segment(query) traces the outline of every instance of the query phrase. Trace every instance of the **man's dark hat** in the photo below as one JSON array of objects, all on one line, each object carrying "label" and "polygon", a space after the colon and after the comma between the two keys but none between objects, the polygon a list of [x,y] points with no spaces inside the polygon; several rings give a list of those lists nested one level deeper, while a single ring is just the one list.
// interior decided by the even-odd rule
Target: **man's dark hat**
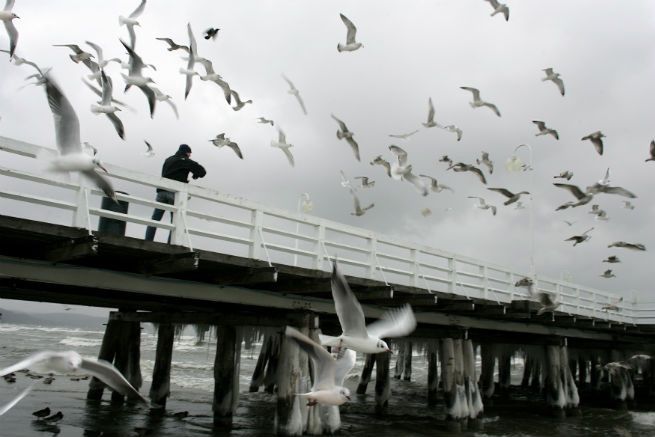
[{"label": "man's dark hat", "polygon": [[185,153],[192,153],[192,151],[190,147],[186,144],[181,144],[179,147],[178,152]]}]

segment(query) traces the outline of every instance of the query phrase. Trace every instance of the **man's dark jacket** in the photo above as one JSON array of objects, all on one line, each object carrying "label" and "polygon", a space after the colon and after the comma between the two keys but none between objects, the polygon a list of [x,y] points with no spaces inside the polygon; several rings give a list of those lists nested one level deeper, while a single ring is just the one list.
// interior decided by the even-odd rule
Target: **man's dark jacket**
[{"label": "man's dark jacket", "polygon": [[[188,183],[188,176],[191,172],[193,179],[203,178],[206,174],[206,170],[202,166],[195,161],[187,157],[185,153],[178,152],[174,155],[166,159],[162,168],[162,177],[186,183]],[[168,191],[158,187],[157,192]]]}]

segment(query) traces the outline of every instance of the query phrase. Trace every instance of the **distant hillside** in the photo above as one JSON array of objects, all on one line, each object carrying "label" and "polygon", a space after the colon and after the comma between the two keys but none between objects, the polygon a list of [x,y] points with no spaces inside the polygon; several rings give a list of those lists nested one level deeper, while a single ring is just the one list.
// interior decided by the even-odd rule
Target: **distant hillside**
[{"label": "distant hillside", "polygon": [[107,322],[107,317],[88,316],[71,311],[59,313],[34,313],[30,314],[12,311],[7,310],[0,308],[1,317],[0,318],[0,323],[22,324],[31,325],[51,326],[77,328],[100,330],[104,329],[103,324]]}]

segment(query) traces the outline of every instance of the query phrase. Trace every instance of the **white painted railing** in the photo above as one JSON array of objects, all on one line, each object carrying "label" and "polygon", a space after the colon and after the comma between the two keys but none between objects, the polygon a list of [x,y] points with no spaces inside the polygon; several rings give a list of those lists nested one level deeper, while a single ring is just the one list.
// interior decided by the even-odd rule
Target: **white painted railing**
[{"label": "white painted railing", "polygon": [[[128,201],[131,211],[126,215],[99,208],[102,192],[81,179],[77,182],[43,170],[56,154],[56,150],[0,137],[0,157],[0,197],[8,199],[0,205],[0,214],[16,216],[92,229],[99,217],[122,220],[127,223],[127,235],[143,237],[146,225],[171,232],[171,243],[273,262],[322,270],[330,270],[329,260],[337,256],[347,274],[422,289],[428,294],[436,292],[509,305],[514,300],[530,300],[526,287],[515,287],[514,283],[527,274],[474,259],[424,246],[402,242],[358,228],[298,213],[267,207],[206,188],[182,183],[105,164],[117,190],[132,191],[132,195],[118,194],[118,199]],[[655,308],[644,309],[634,300],[617,303],[619,296],[568,282],[538,277],[536,286],[539,290],[549,292],[562,302],[559,311],[580,317],[590,317],[615,323],[638,324],[655,324]],[[162,204],[149,199],[154,197],[154,188],[162,188],[176,193],[174,205]],[[153,207],[172,213],[172,223],[150,220]],[[619,310],[602,310],[608,304],[616,305]]]}]

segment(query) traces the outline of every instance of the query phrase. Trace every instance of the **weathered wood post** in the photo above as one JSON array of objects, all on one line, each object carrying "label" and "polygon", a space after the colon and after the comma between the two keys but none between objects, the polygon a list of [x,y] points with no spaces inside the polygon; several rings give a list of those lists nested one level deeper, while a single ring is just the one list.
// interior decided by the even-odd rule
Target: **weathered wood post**
[{"label": "weathered wood post", "polygon": [[579,404],[579,395],[573,374],[570,367],[570,361],[568,355],[568,347],[565,340],[564,344],[560,348],[560,362],[562,367],[561,372],[561,376],[566,402],[566,408],[571,409],[577,408]]},{"label": "weathered wood post", "polygon": [[439,355],[441,367],[441,377],[444,401],[448,419],[452,419],[457,415],[457,411],[455,411],[456,403],[455,374],[455,358],[454,343],[452,338],[444,338],[440,340],[440,348]]},{"label": "weathered wood post", "polygon": [[174,338],[174,325],[171,323],[163,323],[158,325],[157,332],[158,339],[157,340],[156,353],[151,386],[149,394],[152,403],[165,408],[167,398],[170,394],[170,376]]},{"label": "weathered wood post", "polygon": [[412,363],[413,345],[411,341],[407,342],[404,359],[404,369],[403,380],[407,381],[411,381],[412,369]]},{"label": "weathered wood post", "polygon": [[586,388],[587,383],[588,367],[588,363],[586,359],[581,355],[578,359],[578,388],[582,389]]},{"label": "weathered wood post", "polygon": [[439,381],[437,369],[437,343],[430,341],[427,346],[428,362],[428,376],[427,374],[428,382],[427,386],[428,390],[428,403],[432,404],[436,403],[437,397],[438,385]]},{"label": "weathered wood post", "polygon": [[264,338],[253,374],[249,388],[249,392],[257,392],[264,381],[265,377],[265,370],[266,366],[269,361],[271,353],[272,338],[274,334],[267,333]]},{"label": "weathered wood post", "polygon": [[[130,384],[138,391],[142,384],[142,377],[140,369],[140,342],[141,330],[139,322],[128,321],[120,320],[117,332],[117,336],[114,363],[114,367],[121,372]],[[119,404],[124,402],[125,397],[117,392],[112,392],[111,399],[112,403]]]},{"label": "weathered wood post", "polygon": [[407,343],[404,341],[399,341],[398,344],[398,352],[396,357],[395,364],[394,378],[398,380],[401,379],[404,372],[405,361],[404,357],[405,355],[405,351],[407,347]]},{"label": "weathered wood post", "polygon": [[508,395],[511,384],[511,368],[513,352],[508,345],[504,345],[499,349],[501,349],[500,353],[498,357],[498,389],[499,393],[505,396]]},{"label": "weathered wood post", "polygon": [[455,406],[449,413],[452,417],[454,419],[461,421],[463,429],[466,429],[469,415],[469,404],[466,391],[464,377],[464,364],[463,341],[462,339],[453,339],[454,363],[454,373],[455,395]]},{"label": "weathered wood post", "polygon": [[496,350],[495,344],[487,343],[483,343],[481,346],[481,372],[480,379],[482,394],[484,399],[489,399],[493,396],[495,389],[494,378],[494,374],[496,358],[495,354]]},{"label": "weathered wood post", "polygon": [[218,326],[216,333],[217,341],[214,365],[214,392],[212,408],[213,412],[213,422],[215,427],[222,428],[231,428],[234,414],[238,402],[239,390],[239,379],[241,344],[241,335],[234,326]]},{"label": "weathered wood post", "polygon": [[[106,361],[112,363],[116,354],[116,351],[120,328],[120,321],[109,318],[99,352],[98,358]],[[86,399],[91,400],[101,400],[105,386],[101,381],[94,377],[90,381]]]},{"label": "weathered wood post", "polygon": [[530,384],[530,379],[532,371],[534,359],[531,355],[526,352],[524,360],[524,369],[521,384],[521,388],[528,388]]},{"label": "weathered wood post", "polygon": [[[383,353],[385,352],[375,354],[376,379],[375,388],[375,395],[376,405],[375,409],[377,414],[383,414],[386,410],[388,406],[388,401],[390,397],[390,374],[389,370],[390,362],[390,353]],[[388,345],[390,343],[386,340]]]},{"label": "weathered wood post", "polygon": [[373,368],[375,364],[376,358],[375,354],[365,354],[365,360],[360,379],[356,392],[359,395],[365,395],[367,387],[370,381],[371,376]]},{"label": "weathered wood post", "polygon": [[274,393],[277,382],[277,378],[282,342],[284,335],[281,331],[271,337],[271,342],[267,365],[264,379],[265,389],[266,393]]},{"label": "weathered wood post", "polygon": [[463,370],[464,382],[469,413],[469,418],[476,419],[477,417],[484,409],[481,394],[479,390],[478,383],[475,370],[476,360],[475,348],[471,340],[468,339],[463,342]]},{"label": "weathered wood post", "polygon": [[568,354],[566,345],[547,345],[545,348],[545,388],[546,400],[549,406],[556,415],[563,417],[565,414],[564,408],[577,408],[579,402],[579,398],[575,381],[570,370],[569,365]]}]

